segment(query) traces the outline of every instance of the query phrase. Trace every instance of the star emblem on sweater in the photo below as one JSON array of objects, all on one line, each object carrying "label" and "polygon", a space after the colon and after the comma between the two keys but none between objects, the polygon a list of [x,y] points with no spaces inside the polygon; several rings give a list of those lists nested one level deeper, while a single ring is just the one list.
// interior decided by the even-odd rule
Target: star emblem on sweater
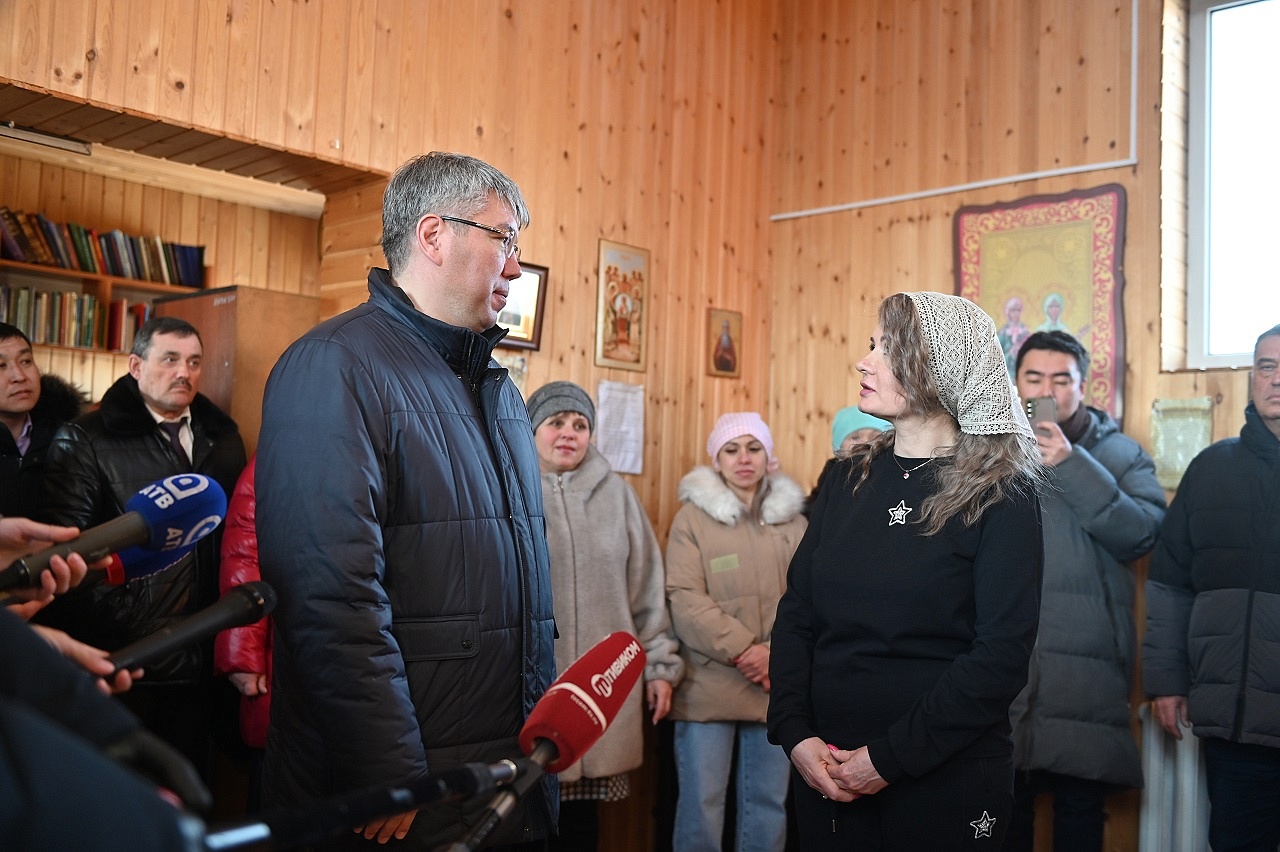
[{"label": "star emblem on sweater", "polygon": [[975,839],[993,836],[993,829],[996,819],[990,816],[985,809],[981,818],[969,823],[975,830]]},{"label": "star emblem on sweater", "polygon": [[890,517],[888,525],[892,526],[896,524],[906,525],[906,515],[914,510],[905,506],[905,500],[900,500],[898,505],[888,509]]}]

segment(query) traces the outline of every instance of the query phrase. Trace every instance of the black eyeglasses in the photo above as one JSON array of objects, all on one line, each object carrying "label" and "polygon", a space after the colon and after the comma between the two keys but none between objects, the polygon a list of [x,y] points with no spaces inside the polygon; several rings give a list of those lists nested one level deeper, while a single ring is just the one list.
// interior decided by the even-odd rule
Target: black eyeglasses
[{"label": "black eyeglasses", "polygon": [[521,249],[517,243],[518,232],[513,229],[503,228],[484,224],[470,220],[446,215],[438,216],[443,220],[474,227],[491,233],[498,236],[502,239],[503,248],[508,258],[514,256],[518,258]]}]

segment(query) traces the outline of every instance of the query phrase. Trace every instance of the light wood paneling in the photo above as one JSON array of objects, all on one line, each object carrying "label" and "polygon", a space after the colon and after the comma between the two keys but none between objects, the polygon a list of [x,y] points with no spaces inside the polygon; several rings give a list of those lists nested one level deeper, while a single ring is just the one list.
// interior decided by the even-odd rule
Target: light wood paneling
[{"label": "light wood paneling", "polygon": [[[903,289],[953,290],[951,227],[955,208],[1117,182],[1127,189],[1125,431],[1147,446],[1153,398],[1214,396],[1216,439],[1238,431],[1247,391],[1243,372],[1160,372],[1177,360],[1181,299],[1160,297],[1184,257],[1175,240],[1161,256],[1161,229],[1186,227],[1161,201],[1161,27],[1163,17],[1181,15],[1184,0],[1140,0],[1135,57],[1129,0],[744,0],[734,3],[561,0],[289,0],[268,11],[248,0],[190,6],[185,0],[84,0],[84,24],[53,28],[49,3],[18,0],[0,6],[0,77],[84,99],[81,111],[39,101],[26,108],[73,127],[95,103],[124,116],[148,110],[207,144],[225,134],[386,174],[416,152],[460,150],[492,162],[521,183],[534,219],[521,239],[525,258],[551,268],[543,350],[529,354],[528,388],[567,378],[594,390],[603,379],[644,384],[647,396],[645,474],[631,478],[662,537],[675,509],[675,483],[691,465],[703,462],[700,446],[715,416],[728,409],[758,409],[770,420],[785,469],[810,485],[829,453],[829,424],[834,411],[856,399],[860,358],[882,296]],[[277,259],[274,218],[233,215],[215,201],[164,196],[165,221],[189,243],[215,233],[219,273],[291,278],[294,263],[302,267],[298,290],[321,295],[326,316],[364,300],[366,267],[381,263],[379,209],[383,182],[356,177],[329,192],[318,268],[303,227],[287,228],[289,249]],[[648,367],[643,374],[594,367],[597,240],[602,237],[652,250]],[[0,188],[23,197],[58,191],[80,192],[109,228],[137,217],[142,195],[109,179],[55,182],[28,165],[0,169]],[[744,312],[743,379],[717,379],[704,375],[705,311],[711,306]],[[1108,849],[1136,849],[1132,802],[1109,828]],[[138,27],[163,32],[160,60],[133,70],[129,62],[153,36],[128,34]],[[875,206],[774,222],[768,216],[868,202]],[[1005,178],[1062,169],[1087,169],[1078,175],[999,183]],[[188,57],[175,18],[185,12],[196,19]],[[986,182],[998,185],[919,198],[893,198]],[[1088,172],[1090,165],[1126,160],[1133,149],[1137,162]],[[23,102],[23,94],[0,90],[0,105]],[[158,143],[182,151],[193,139],[167,138]],[[650,848],[641,818],[634,848]],[[1176,140],[1181,118],[1164,128]],[[273,31],[287,17],[290,34]]]},{"label": "light wood paneling", "polygon": [[[594,394],[601,379],[645,385],[647,396],[645,474],[631,478],[662,535],[676,508],[676,483],[692,466],[703,462],[701,447],[716,415],[731,409],[765,410],[768,400],[770,323],[768,190],[771,167],[768,93],[772,90],[773,5],[761,2],[754,13],[704,4],[667,8],[631,4],[547,3],[512,6],[510,14],[481,20],[498,53],[535,54],[560,61],[526,62],[512,78],[483,80],[453,101],[438,98],[420,108],[419,89],[401,82],[400,114],[422,109],[432,145],[403,148],[410,141],[398,136],[395,162],[430,148],[464,150],[499,166],[521,184],[534,219],[521,239],[524,258],[551,268],[542,351],[529,354],[528,389],[557,378],[579,382]],[[647,301],[648,369],[642,373],[594,367],[597,241],[601,237],[651,250],[651,291]],[[368,264],[384,264],[379,245],[382,182],[329,196],[324,222],[320,291],[326,316],[365,300]],[[706,310],[709,306],[743,311],[745,340],[741,380],[714,378],[705,375]],[[451,42],[427,54],[428,80],[467,58]],[[558,113],[539,95],[548,90],[565,94]],[[435,4],[421,4],[429,39]]]},{"label": "light wood paneling", "polygon": [[[791,93],[777,121],[783,135],[776,168],[775,214],[867,200],[893,193],[921,192],[1013,175],[1118,159],[1130,150],[1130,4],[1099,4],[1097,15],[1081,15],[1077,4],[1052,0],[1023,4],[988,2],[945,4],[943,13],[913,17],[912,3],[845,4],[833,1],[791,3],[782,19],[781,91]],[[775,359],[770,410],[808,475],[814,478],[829,450],[823,433],[801,438],[806,429],[829,422],[829,413],[857,399],[857,375],[852,369],[813,371],[820,364],[849,367],[864,350],[879,299],[901,289],[955,290],[950,231],[955,208],[1114,182],[1126,186],[1129,204],[1125,258],[1126,377],[1124,430],[1149,447],[1151,403],[1159,397],[1215,396],[1215,439],[1236,434],[1248,393],[1243,371],[1161,373],[1161,309],[1166,327],[1181,321],[1181,283],[1161,302],[1164,267],[1181,268],[1177,239],[1161,265],[1160,113],[1161,23],[1167,5],[1176,21],[1180,1],[1139,0],[1137,165],[1042,179],[775,223],[774,299]],[[898,130],[868,130],[872,117],[894,124],[926,111],[946,115],[933,134],[946,165],[896,157]],[[900,42],[905,17],[929,49],[895,52],[894,68],[877,68],[870,59]],[[917,94],[899,89],[893,81],[931,78],[965,81],[963,98],[957,100],[954,82],[941,84],[950,93],[943,101],[926,85]],[[852,352],[838,352],[825,329],[837,324],[856,342]],[[860,270],[852,287],[835,271],[844,266]],[[1010,146],[1003,140],[1030,136],[1035,144]],[[1180,217],[1166,217],[1164,227],[1185,227]],[[851,74],[830,72],[847,60]],[[1164,206],[1180,209],[1177,195]]]}]

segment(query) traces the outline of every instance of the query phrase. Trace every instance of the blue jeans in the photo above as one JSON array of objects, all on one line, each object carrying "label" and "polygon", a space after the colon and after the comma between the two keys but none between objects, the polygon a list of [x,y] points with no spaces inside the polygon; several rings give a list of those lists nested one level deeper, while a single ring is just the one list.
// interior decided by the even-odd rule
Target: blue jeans
[{"label": "blue jeans", "polygon": [[673,849],[677,852],[720,852],[724,825],[726,793],[733,768],[736,744],[736,847],[739,852],[782,852],[785,846],[786,824],[785,801],[790,773],[790,761],[780,747],[767,743],[765,724],[741,722],[677,722],[675,726],[675,751],[679,789],[673,835]]},{"label": "blue jeans", "polygon": [[1210,804],[1209,840],[1213,852],[1275,852],[1280,841],[1280,749],[1259,745],[1238,743],[1207,737],[1202,739]]}]

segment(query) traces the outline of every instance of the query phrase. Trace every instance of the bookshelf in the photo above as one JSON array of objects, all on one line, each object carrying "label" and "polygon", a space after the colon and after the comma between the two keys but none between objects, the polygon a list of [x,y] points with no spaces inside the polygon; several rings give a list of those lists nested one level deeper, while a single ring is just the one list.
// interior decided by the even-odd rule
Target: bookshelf
[{"label": "bookshelf", "polygon": [[[192,293],[194,288],[6,259],[0,259],[0,293],[8,303],[0,313],[9,322],[22,328],[35,344],[127,353],[132,341],[132,331],[150,312],[150,304],[158,297]],[[41,312],[37,305],[43,298],[49,306]]]}]

